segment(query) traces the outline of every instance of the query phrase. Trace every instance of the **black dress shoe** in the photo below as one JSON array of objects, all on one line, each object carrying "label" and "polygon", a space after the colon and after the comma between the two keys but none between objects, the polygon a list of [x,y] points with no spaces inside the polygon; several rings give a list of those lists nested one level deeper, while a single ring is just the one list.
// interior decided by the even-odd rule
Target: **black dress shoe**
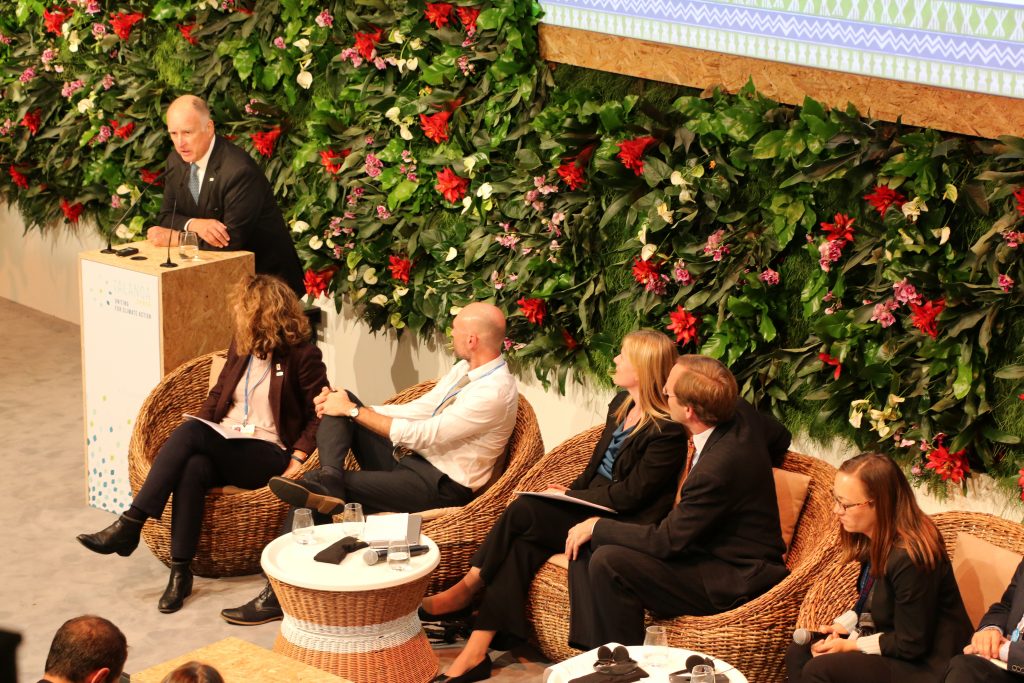
[{"label": "black dress shoe", "polygon": [[343,499],[329,495],[325,488],[313,482],[305,480],[295,480],[282,477],[272,477],[268,484],[272,493],[283,501],[294,507],[301,508],[309,508],[326,515],[338,514],[344,509],[345,503]]},{"label": "black dress shoe", "polygon": [[172,562],[169,580],[166,588],[158,603],[158,610],[163,613],[172,613],[180,610],[185,599],[192,594],[193,576],[189,566],[190,562]]},{"label": "black dress shoe", "polygon": [[490,678],[492,674],[492,662],[490,657],[486,656],[481,662],[462,674],[457,676],[451,677],[446,674],[441,674],[433,679],[434,683],[472,683],[476,681],[482,681]]},{"label": "black dress shoe", "polygon": [[77,540],[88,549],[99,554],[109,554],[116,553],[122,556],[130,556],[138,545],[143,523],[133,520],[121,515],[116,521],[101,531],[91,534],[81,534],[77,536]]},{"label": "black dress shoe", "polygon": [[283,619],[283,613],[269,580],[258,596],[241,606],[222,610],[221,615],[224,620],[232,624],[247,626],[257,625]]}]

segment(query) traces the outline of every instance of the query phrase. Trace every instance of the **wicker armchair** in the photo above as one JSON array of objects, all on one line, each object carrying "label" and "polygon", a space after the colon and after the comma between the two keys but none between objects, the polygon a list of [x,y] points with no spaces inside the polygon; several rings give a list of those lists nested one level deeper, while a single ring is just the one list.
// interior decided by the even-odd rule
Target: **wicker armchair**
[{"label": "wicker armchair", "polygon": [[[214,577],[252,574],[260,571],[260,555],[264,546],[277,537],[288,507],[265,487],[253,491],[227,487],[210,490],[207,496],[199,544],[191,569],[200,576]],[[535,414],[528,402],[520,396],[516,425],[509,443],[509,451],[504,474],[486,491],[466,507],[429,511],[422,530],[442,548],[443,562],[434,575],[431,587],[447,587],[467,571],[470,556],[505,505],[521,474],[526,472],[543,453],[543,446]],[[212,360],[219,352],[189,361],[167,375],[144,402],[136,422],[129,450],[129,477],[133,491],[138,491],[149,472],[152,460],[170,433],[183,421],[181,414],[197,412],[207,394]],[[148,520],[143,530],[143,539],[156,557],[166,564],[170,563],[170,527],[173,496],[160,520]],[[405,403],[425,393],[434,385],[432,381],[415,385],[391,398],[387,403]],[[303,474],[319,465],[318,454],[314,452],[300,470]]]},{"label": "wicker armchair", "polygon": [[[767,593],[736,609],[717,615],[698,617],[687,616],[651,622],[667,626],[669,644],[688,648],[722,658],[737,666],[750,681],[783,681],[783,657],[805,593],[812,579],[834,554],[839,532],[832,511],[831,489],[835,470],[825,462],[790,451],[785,457],[783,469],[808,475],[811,479],[806,499],[787,558],[790,575]],[[540,648],[548,658],[558,662],[579,653],[568,645],[569,606],[566,568],[557,555],[539,571],[531,587],[528,612]],[[551,451],[536,467],[537,478],[523,484],[540,485],[557,479],[543,471],[548,465],[566,481],[581,471],[597,440],[600,429],[594,428],[573,438]]]},{"label": "wicker armchair", "polygon": [[[824,568],[808,591],[800,611],[797,626],[805,628],[812,628],[829,623],[840,613],[854,605],[857,597],[856,584],[859,567],[857,562],[845,563],[836,562]],[[950,558],[956,557],[959,532],[966,532],[998,546],[1024,555],[1024,526],[989,514],[973,512],[944,512],[935,514],[932,518],[942,535]]]}]

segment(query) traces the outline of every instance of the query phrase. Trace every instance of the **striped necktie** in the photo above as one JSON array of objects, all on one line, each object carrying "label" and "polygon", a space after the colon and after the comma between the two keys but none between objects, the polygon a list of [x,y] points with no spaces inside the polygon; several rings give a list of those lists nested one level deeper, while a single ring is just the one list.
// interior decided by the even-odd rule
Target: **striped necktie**
[{"label": "striped necktie", "polygon": [[195,202],[198,203],[200,193],[199,168],[196,163],[190,164],[189,189],[192,197]]}]

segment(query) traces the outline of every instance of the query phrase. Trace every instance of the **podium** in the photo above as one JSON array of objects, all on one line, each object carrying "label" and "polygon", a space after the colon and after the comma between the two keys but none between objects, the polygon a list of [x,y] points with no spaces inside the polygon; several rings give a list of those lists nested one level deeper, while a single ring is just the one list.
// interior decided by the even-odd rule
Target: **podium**
[{"label": "podium", "polygon": [[121,513],[131,503],[127,454],[135,419],[143,401],[163,376],[187,360],[228,346],[232,333],[232,317],[225,300],[232,285],[245,275],[254,273],[254,254],[244,251],[223,252],[200,251],[200,262],[182,260],[173,246],[170,255],[177,268],[161,268],[168,250],[142,242],[133,243],[143,260],[86,250],[79,254],[79,267],[87,497],[90,506]]}]

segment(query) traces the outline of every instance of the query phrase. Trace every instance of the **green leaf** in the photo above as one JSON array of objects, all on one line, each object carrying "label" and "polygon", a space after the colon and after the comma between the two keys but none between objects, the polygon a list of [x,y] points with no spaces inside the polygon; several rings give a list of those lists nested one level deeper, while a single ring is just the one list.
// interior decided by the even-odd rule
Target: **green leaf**
[{"label": "green leaf", "polygon": [[1006,365],[993,373],[994,377],[1001,379],[1006,379],[1015,380],[1024,379],[1024,365]]},{"label": "green leaf", "polygon": [[783,141],[786,135],[787,131],[783,130],[775,130],[767,133],[758,140],[753,149],[753,156],[757,159],[770,159],[779,156]]},{"label": "green leaf", "polygon": [[958,399],[963,399],[970,391],[973,379],[972,374],[972,365],[969,355],[959,361],[957,368],[957,376],[954,382],[953,387],[954,396]]},{"label": "green leaf", "polygon": [[412,197],[418,187],[418,183],[405,179],[398,183],[390,192],[387,199],[389,210],[394,211],[400,205],[411,197]]},{"label": "green leaf", "polygon": [[246,80],[251,76],[256,60],[256,54],[254,50],[250,49],[246,50],[241,50],[235,53],[233,57],[233,61],[234,67],[242,80]]}]

